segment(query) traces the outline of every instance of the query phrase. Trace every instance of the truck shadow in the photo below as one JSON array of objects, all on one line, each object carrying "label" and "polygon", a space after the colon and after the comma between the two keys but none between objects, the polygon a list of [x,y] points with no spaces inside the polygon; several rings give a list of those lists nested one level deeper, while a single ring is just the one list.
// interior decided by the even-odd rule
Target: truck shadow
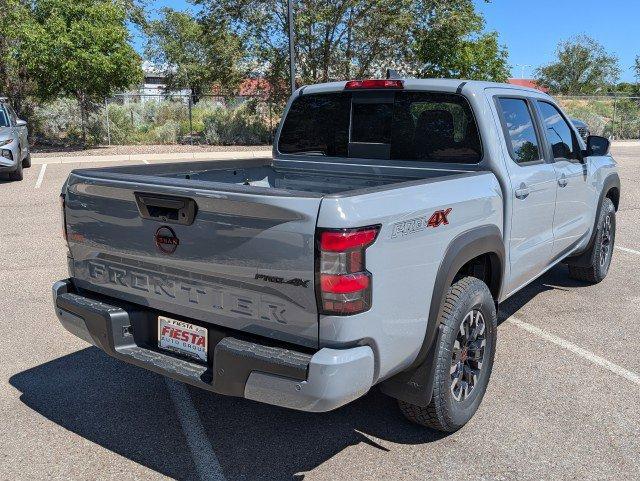
[{"label": "truck shadow", "polygon": [[[183,479],[197,479],[196,472],[180,422],[163,378],[153,373],[113,360],[96,348],[90,347],[19,373],[10,378],[10,384],[21,392],[21,401],[39,414],[70,431],[133,461],[172,478]],[[333,412],[321,414],[302,413],[261,404],[242,399],[226,397],[189,387],[190,397],[226,479],[273,479],[302,478],[301,473],[317,467],[349,446],[366,442],[383,455],[389,450],[369,437],[400,444],[424,444],[440,439],[443,435],[411,424],[400,414],[395,401],[374,390],[363,398]]]},{"label": "truck shadow", "polygon": [[567,290],[587,286],[588,284],[569,278],[567,266],[562,265],[558,265],[508,299],[499,305],[498,324],[500,324],[513,315],[529,302],[540,294],[552,290]]},{"label": "truck shadow", "polygon": [[[10,378],[10,384],[21,392],[21,401],[39,414],[70,431],[133,461],[172,478],[183,479],[197,479],[196,472],[180,422],[163,378],[153,373],[113,360],[96,348],[90,347],[16,374]],[[389,450],[388,442],[400,444],[426,444],[441,439],[443,434],[427,430],[411,424],[400,414],[395,402],[375,389],[363,398],[333,412],[321,414],[303,413],[261,404],[246,400],[221,396],[190,387],[188,391],[208,439],[227,479],[272,479],[303,478],[303,473],[320,465],[350,446],[365,443],[379,450],[381,457]],[[548,290],[577,287],[583,285],[567,278],[565,267],[557,267],[500,306],[502,321],[539,294]]]}]

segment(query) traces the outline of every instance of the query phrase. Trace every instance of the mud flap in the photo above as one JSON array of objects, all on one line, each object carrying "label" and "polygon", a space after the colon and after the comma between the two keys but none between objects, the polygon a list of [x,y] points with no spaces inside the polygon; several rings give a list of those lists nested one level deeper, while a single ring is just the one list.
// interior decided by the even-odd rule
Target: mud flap
[{"label": "mud flap", "polygon": [[397,374],[391,378],[385,381],[380,384],[380,389],[384,394],[411,404],[423,407],[427,407],[431,401],[435,374],[436,358],[437,346],[439,345],[441,337],[441,328],[439,325],[438,333],[423,362],[418,366]]}]

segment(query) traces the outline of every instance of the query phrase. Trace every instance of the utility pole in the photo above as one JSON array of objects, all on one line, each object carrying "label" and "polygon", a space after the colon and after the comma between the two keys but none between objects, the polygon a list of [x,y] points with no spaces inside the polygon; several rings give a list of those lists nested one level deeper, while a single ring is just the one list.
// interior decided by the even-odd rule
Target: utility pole
[{"label": "utility pole", "polygon": [[294,13],[294,0],[288,0],[288,12],[289,34],[289,42],[290,70],[290,74],[291,90],[292,94],[296,89],[295,72],[295,47],[294,49],[295,41],[295,36]]},{"label": "utility pole", "polygon": [[524,74],[525,68],[529,68],[533,66],[532,65],[524,64],[517,64],[514,66],[520,67],[521,69],[521,74],[520,78],[522,79],[524,78]]}]

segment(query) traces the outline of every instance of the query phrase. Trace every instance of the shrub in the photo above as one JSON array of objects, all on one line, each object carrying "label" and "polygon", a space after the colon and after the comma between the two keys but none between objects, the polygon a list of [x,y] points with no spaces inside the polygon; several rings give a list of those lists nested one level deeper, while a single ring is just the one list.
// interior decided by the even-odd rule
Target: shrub
[{"label": "shrub", "polygon": [[109,130],[110,138],[112,144],[121,144],[132,143],[135,131],[135,127],[131,120],[130,110],[126,108],[126,106],[114,104],[108,104]]},{"label": "shrub", "polygon": [[[267,143],[270,139],[268,123],[268,112],[261,111],[259,104],[255,101],[234,100],[227,102],[221,99],[204,99],[192,106],[190,123],[188,105],[183,97],[172,100],[152,100],[127,102],[109,101],[106,113],[101,105],[97,105],[95,111],[90,114],[87,127],[89,144],[107,143],[109,137],[112,144],[169,144],[189,141],[191,131],[196,140],[218,145],[255,145]],[[79,144],[81,139],[81,126],[79,109],[75,100],[64,98],[35,107],[33,116],[29,119],[32,131],[40,141],[51,143]],[[107,132],[107,115],[109,120]]]},{"label": "shrub", "polygon": [[[30,125],[34,135],[39,141],[47,143],[68,145],[81,143],[82,129],[80,110],[76,100],[69,98],[60,98],[55,101],[35,106],[32,117],[30,119]],[[89,114],[87,125],[87,144],[99,144],[105,136],[105,124],[104,113],[97,108]]]},{"label": "shrub", "polygon": [[149,141],[154,144],[177,144],[180,131],[180,124],[174,120],[169,120],[163,124],[157,126],[150,130],[145,137],[145,140]]},{"label": "shrub", "polygon": [[559,102],[568,115],[586,121],[593,135],[613,136],[618,139],[640,139],[640,102],[636,99],[618,97],[615,101],[615,109],[613,97],[583,98],[560,97]]},{"label": "shrub", "polygon": [[204,117],[203,121],[204,125],[204,136],[207,143],[215,145],[257,145],[269,142],[269,128],[261,117],[257,111],[257,107],[256,103],[252,101],[248,101],[237,107],[228,108],[220,107],[215,108],[209,115]]}]

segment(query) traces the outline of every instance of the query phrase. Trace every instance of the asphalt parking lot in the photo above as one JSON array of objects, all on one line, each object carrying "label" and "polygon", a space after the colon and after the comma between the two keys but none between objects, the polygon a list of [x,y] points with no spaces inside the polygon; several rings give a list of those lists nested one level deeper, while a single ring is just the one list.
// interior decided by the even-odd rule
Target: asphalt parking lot
[{"label": "asphalt parking lot", "polygon": [[61,185],[76,163],[42,165],[47,159],[36,159],[21,183],[0,183],[0,479],[249,479],[537,479],[640,479],[640,275],[640,145],[616,146],[613,152],[620,165],[623,194],[617,220],[617,246],[608,278],[596,287],[569,280],[565,266],[557,267],[502,305],[495,367],[488,391],[477,415],[463,430],[445,437],[405,422],[393,401],[375,390],[352,404],[327,414],[301,413],[204,392],[114,360],[63,330],[52,310],[50,288],[53,282],[66,276],[66,251],[60,232],[58,197]]}]

